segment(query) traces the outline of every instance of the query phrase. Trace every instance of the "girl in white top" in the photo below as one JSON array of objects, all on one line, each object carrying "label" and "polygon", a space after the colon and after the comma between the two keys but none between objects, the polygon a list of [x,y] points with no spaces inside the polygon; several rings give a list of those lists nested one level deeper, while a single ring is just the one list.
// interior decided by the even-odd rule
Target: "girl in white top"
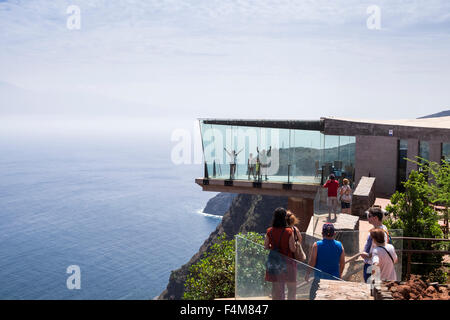
[{"label": "girl in white top", "polygon": [[399,261],[394,247],[390,244],[385,244],[385,231],[380,228],[375,228],[370,230],[370,234],[373,240],[374,245],[375,245],[372,251],[372,263],[375,267],[371,273],[375,273],[378,269],[380,273],[379,280],[397,280],[397,276],[395,270],[395,264]]},{"label": "girl in white top", "polygon": [[339,189],[338,193],[340,197],[342,212],[347,214],[351,214],[351,209],[350,209],[352,198],[352,190],[349,184],[349,180],[345,178],[344,180],[343,178],[343,186]]}]

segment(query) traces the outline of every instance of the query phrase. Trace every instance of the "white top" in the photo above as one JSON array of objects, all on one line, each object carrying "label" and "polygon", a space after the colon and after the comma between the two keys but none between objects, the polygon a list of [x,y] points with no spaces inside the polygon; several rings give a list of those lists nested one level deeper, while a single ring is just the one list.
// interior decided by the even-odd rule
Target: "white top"
[{"label": "white top", "polygon": [[347,202],[351,202],[352,198],[352,191],[350,186],[348,185],[344,185],[340,188],[339,193],[341,196],[341,201]]},{"label": "white top", "polygon": [[[373,254],[373,250],[376,246],[373,239],[371,237],[369,232],[369,234],[366,243],[364,250],[368,253],[370,257],[368,259],[364,259],[364,263],[368,264],[372,264],[373,263],[371,258],[370,258]],[[383,225],[376,227],[379,228],[380,228],[386,231],[388,231],[387,227],[386,226],[382,224]],[[389,239],[387,233],[385,233],[385,243],[386,245],[389,241]],[[369,241],[371,241],[371,245],[369,249],[367,246],[367,245]],[[368,248],[368,252],[367,250]],[[381,250],[383,250],[382,248]]]},{"label": "white top", "polygon": [[[375,247],[372,252],[372,263],[377,264],[380,269],[380,280],[397,280],[397,276],[395,270],[394,265],[398,260],[398,258],[394,248],[391,244],[386,244],[383,246],[386,250],[380,247]],[[386,251],[387,250],[390,254],[395,263],[393,263],[389,255]]]}]

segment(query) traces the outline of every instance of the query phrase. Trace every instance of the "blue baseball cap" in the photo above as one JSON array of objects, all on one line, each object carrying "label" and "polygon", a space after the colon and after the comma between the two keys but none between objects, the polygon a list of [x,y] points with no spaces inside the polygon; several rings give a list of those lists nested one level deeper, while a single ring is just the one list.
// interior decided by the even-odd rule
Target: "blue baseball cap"
[{"label": "blue baseball cap", "polygon": [[322,234],[327,237],[332,237],[334,235],[335,231],[334,225],[331,223],[325,223],[322,228]]}]

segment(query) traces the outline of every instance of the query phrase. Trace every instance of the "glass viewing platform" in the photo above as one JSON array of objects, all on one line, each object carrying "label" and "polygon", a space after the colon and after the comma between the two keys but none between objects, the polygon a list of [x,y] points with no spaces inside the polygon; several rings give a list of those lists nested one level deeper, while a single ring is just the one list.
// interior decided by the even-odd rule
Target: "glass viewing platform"
[{"label": "glass viewing platform", "polygon": [[325,182],[328,176],[333,172],[339,181],[347,177],[352,183],[354,176],[355,150],[355,136],[347,136],[327,135],[323,134],[320,121],[258,120],[226,120],[200,119],[200,126],[205,169],[204,174],[204,179],[243,180],[257,182],[271,182],[309,184],[320,184]]}]

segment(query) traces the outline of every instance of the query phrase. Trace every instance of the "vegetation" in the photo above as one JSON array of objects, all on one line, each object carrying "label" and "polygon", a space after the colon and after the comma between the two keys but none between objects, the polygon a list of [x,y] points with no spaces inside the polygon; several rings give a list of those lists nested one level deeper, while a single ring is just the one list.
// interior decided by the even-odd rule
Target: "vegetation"
[{"label": "vegetation", "polygon": [[[199,262],[191,266],[189,270],[189,274],[185,283],[185,290],[183,299],[196,300],[210,300],[218,298],[234,297],[235,291],[235,253],[236,239],[226,240],[226,234],[223,234]],[[257,249],[264,250],[261,246],[264,242],[263,236],[253,232],[245,234],[239,234],[238,236],[248,240],[247,242],[252,244],[246,253],[255,254]],[[253,273],[259,269],[254,265],[246,271]],[[254,245],[255,242],[260,245]]]},{"label": "vegetation", "polygon": [[[412,161],[420,166],[418,171],[412,171],[407,181],[403,183],[405,190],[404,192],[396,192],[391,198],[391,204],[386,208],[393,216],[385,222],[386,226],[391,229],[402,229],[404,237],[439,238],[443,238],[443,233],[438,223],[439,216],[434,206],[439,205],[445,208],[444,212],[448,215],[450,203],[450,167],[448,162],[444,161],[440,165],[430,161],[419,158],[419,162]],[[434,254],[412,254],[412,261],[419,261],[423,264],[411,265],[411,273],[427,276],[432,281],[437,281],[442,282],[447,276],[441,267],[442,263],[442,255]],[[423,250],[434,250],[445,249],[449,245],[445,243],[435,243],[423,241],[414,241],[412,249]],[[406,254],[403,258],[403,272],[406,273]]]}]

